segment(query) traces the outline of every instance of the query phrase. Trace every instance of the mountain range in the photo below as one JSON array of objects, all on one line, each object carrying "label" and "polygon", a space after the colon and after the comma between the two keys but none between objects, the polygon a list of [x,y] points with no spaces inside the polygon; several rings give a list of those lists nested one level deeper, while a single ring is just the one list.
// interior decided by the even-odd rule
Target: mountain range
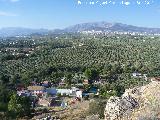
[{"label": "mountain range", "polygon": [[34,29],[26,28],[14,27],[4,28],[0,29],[0,37],[14,36],[18,36],[34,34],[37,33],[37,34],[58,33],[74,33],[86,31],[93,31],[110,32],[116,32],[114,31],[123,32],[135,32],[142,33],[155,34],[160,33],[160,28],[155,28],[139,27],[131,25],[124,24],[120,23],[116,23],[102,22],[94,22],[90,23],[86,23],[76,24],[77,25],[70,26],[64,29],[57,29],[53,30],[43,29]]},{"label": "mountain range", "polygon": [[144,32],[149,33],[160,33],[160,28],[155,28],[139,27],[131,25],[124,24],[120,23],[116,23],[100,22],[95,22],[93,23],[85,23],[74,25],[64,29],[65,32],[75,32],[90,31],[94,30],[95,31],[99,31],[106,32],[108,31],[113,32],[117,31],[122,32],[135,32],[146,33]]},{"label": "mountain range", "polygon": [[45,34],[49,32],[49,30],[47,29],[32,29],[28,28],[14,27],[8,27],[6,28],[1,28],[0,31],[0,37],[4,37],[17,36],[23,36],[32,34],[36,33],[41,34]]}]

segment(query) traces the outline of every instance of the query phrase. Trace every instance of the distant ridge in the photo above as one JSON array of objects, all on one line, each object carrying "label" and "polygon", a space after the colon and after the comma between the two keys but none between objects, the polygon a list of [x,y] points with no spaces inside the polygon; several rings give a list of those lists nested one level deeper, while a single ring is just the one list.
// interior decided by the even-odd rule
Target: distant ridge
[{"label": "distant ridge", "polygon": [[3,37],[18,36],[23,36],[32,34],[36,33],[37,34],[44,34],[49,32],[49,30],[45,29],[32,29],[28,28],[16,27],[6,27],[8,28],[4,28],[0,29],[0,36]]},{"label": "distant ridge", "polygon": [[124,24],[120,23],[112,23],[106,22],[102,21],[104,22],[93,22],[87,23],[75,24],[77,25],[70,26],[64,29],[57,29],[53,30],[43,29],[34,29],[26,28],[16,27],[12,27],[4,28],[0,29],[0,37],[17,36],[21,36],[33,34],[40,34],[42,35],[50,33],[54,34],[69,33],[77,33],[85,31],[93,31],[110,32],[134,32],[150,34],[160,34],[160,28],[155,28],[139,27],[131,25]]},{"label": "distant ridge", "polygon": [[120,23],[116,23],[100,22],[93,22],[91,23],[87,23],[77,24],[69,27],[65,29],[63,29],[67,32],[75,32],[90,31],[94,30],[95,31],[100,31],[104,32],[108,31],[113,32],[117,31],[122,32],[141,32],[145,33],[143,32],[150,33],[160,33],[160,28],[155,28],[139,27],[131,25],[124,24]]}]

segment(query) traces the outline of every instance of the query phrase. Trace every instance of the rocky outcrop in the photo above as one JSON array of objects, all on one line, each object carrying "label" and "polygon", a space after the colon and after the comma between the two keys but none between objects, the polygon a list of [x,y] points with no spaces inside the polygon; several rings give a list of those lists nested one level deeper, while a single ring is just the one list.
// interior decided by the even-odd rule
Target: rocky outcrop
[{"label": "rocky outcrop", "polygon": [[100,120],[99,115],[90,115],[92,116],[87,116],[85,120]]},{"label": "rocky outcrop", "polygon": [[[138,88],[130,89],[126,90],[124,94],[120,97],[111,97],[107,102],[104,114],[105,114],[105,120],[111,120],[128,119],[132,120],[136,119],[138,120],[140,116],[142,117],[147,115],[143,113],[146,113],[151,114],[151,112],[154,112],[156,114],[160,114],[160,108],[157,108],[160,104],[158,101],[160,101],[160,83],[158,82],[151,82],[150,84]],[[156,108],[158,110],[155,110],[155,106]]]},{"label": "rocky outcrop", "polygon": [[117,97],[112,97],[108,100],[105,110],[105,119],[108,120],[113,120],[121,118],[122,116],[130,114],[133,110],[135,108],[139,106],[139,105],[136,99],[129,95],[127,96],[125,96],[121,98]]}]

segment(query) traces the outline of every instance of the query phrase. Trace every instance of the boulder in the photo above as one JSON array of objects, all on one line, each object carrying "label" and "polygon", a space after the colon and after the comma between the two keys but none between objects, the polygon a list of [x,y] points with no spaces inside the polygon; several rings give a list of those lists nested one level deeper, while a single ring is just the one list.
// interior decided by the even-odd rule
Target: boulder
[{"label": "boulder", "polygon": [[138,120],[140,118],[145,118],[149,119],[153,118],[153,114],[155,119],[156,118],[160,119],[158,115],[160,114],[160,82],[152,82],[144,86],[131,89],[127,89],[124,94],[120,97],[117,97],[113,96],[108,99],[104,113],[105,117],[105,120],[120,120],[118,119],[126,120],[130,119],[134,120]]},{"label": "boulder", "polygon": [[128,96],[118,97],[114,97],[114,96],[109,99],[106,106],[105,111],[105,120],[115,120],[121,118],[122,116],[130,114],[135,107],[138,107],[138,102],[135,100],[137,99],[135,99],[129,95]]}]

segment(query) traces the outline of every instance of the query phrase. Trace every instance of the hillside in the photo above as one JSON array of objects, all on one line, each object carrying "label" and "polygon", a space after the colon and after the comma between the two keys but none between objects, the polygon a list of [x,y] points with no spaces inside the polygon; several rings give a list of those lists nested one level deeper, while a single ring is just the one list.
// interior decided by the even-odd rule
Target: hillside
[{"label": "hillside", "polygon": [[108,101],[105,110],[105,120],[116,120],[120,119],[125,120],[131,119],[129,120],[159,120],[160,118],[160,102],[159,104],[160,98],[160,82],[156,81],[158,82],[152,82],[147,85],[140,87],[135,88],[126,90],[122,97],[111,97]]},{"label": "hillside", "polygon": [[[67,88],[75,87],[79,87],[79,85],[83,85],[84,93],[90,91],[91,87],[99,88],[99,96],[88,96],[92,98],[94,97],[97,98],[96,102],[89,104],[89,108],[87,116],[94,114],[99,114],[100,118],[104,118],[103,114],[105,105],[107,100],[112,96],[117,96],[116,98],[118,101],[118,110],[122,102],[119,101],[127,102],[125,101],[130,100],[136,104],[132,104],[128,103],[130,108],[134,108],[139,106],[135,100],[130,98],[126,94],[124,101],[119,97],[124,93],[126,89],[142,86],[148,83],[145,76],[149,77],[152,76],[160,76],[160,60],[160,37],[142,36],[121,35],[105,36],[79,35],[69,34],[64,34],[60,36],[46,36],[42,37],[38,36],[32,37],[14,37],[6,39],[2,39],[0,47],[0,74],[0,104],[0,111],[6,111],[9,109],[7,107],[10,102],[10,92],[15,91],[18,85],[21,84],[28,88],[34,81],[40,85],[42,82],[47,80],[54,87],[66,89]],[[78,111],[70,117],[76,117],[81,116],[81,111],[82,110]],[[91,83],[85,84],[86,79],[92,80],[94,84]],[[135,77],[132,73],[142,74]],[[60,86],[62,81],[64,82],[64,86]],[[153,84],[152,91],[156,88]],[[105,100],[105,102],[101,102],[101,100]],[[69,117],[70,113],[65,117]],[[24,102],[20,104],[25,105]],[[99,111],[95,110],[99,109]],[[82,117],[86,117],[85,115]]]},{"label": "hillside", "polygon": [[[8,47],[13,48],[17,47],[17,49],[21,48],[22,44],[25,49],[32,46],[35,50],[30,52],[34,53],[33,54],[19,58],[15,55],[9,56],[12,54],[19,54],[14,52],[6,53],[5,48],[4,49],[5,45],[2,46],[1,51],[1,57],[0,59],[2,63],[1,65],[2,69],[1,68],[0,72],[13,76],[11,75],[19,74],[23,76],[25,75],[24,80],[30,80],[33,76],[39,80],[45,79],[54,80],[58,79],[57,74],[62,77],[68,73],[76,74],[74,73],[79,73],[83,72],[85,68],[97,68],[102,75],[109,76],[115,73],[119,74],[124,73],[131,73],[136,70],[140,72],[145,73],[151,76],[155,75],[159,76],[159,70],[158,68],[160,64],[159,61],[160,57],[159,55],[160,51],[159,48],[160,44],[159,43],[160,39],[158,37],[153,39],[148,37],[141,37],[123,36],[115,37],[117,36],[107,37],[102,37],[94,39],[95,38],[87,38],[80,36],[76,38],[70,38],[66,39],[62,38],[56,39],[52,38],[48,39],[47,37],[43,38],[44,39],[37,38],[33,41],[29,39],[23,39],[29,41],[27,42],[17,41],[17,44],[9,45],[7,42],[6,47],[8,49]],[[34,42],[36,44],[33,46]]]}]

